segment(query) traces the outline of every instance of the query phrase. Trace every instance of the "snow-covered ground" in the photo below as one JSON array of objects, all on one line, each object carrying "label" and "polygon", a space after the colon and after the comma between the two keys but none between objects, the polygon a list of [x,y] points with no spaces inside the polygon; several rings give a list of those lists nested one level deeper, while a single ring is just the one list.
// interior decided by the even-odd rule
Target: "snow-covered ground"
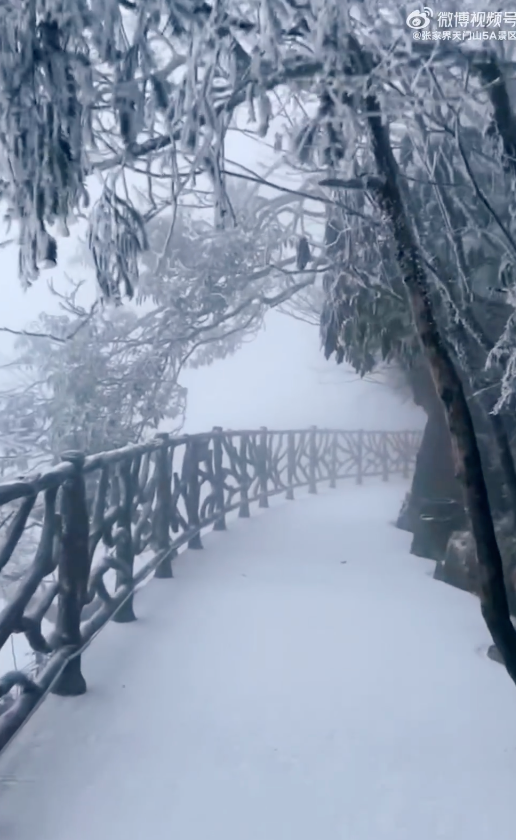
[{"label": "snow-covered ground", "polygon": [[391,526],[406,487],[400,484],[351,486],[290,502],[278,501],[249,520],[231,521],[229,532],[208,534],[204,552],[184,552],[177,560],[174,581],[154,580],[137,595],[137,624],[108,626],[87,652],[83,662],[90,693],[76,699],[49,698],[0,759],[0,837],[5,840],[291,840],[512,840],[514,833],[513,793],[516,774],[516,691],[501,667],[484,657],[489,640],[476,599],[430,579],[434,564],[408,555],[410,537]]}]

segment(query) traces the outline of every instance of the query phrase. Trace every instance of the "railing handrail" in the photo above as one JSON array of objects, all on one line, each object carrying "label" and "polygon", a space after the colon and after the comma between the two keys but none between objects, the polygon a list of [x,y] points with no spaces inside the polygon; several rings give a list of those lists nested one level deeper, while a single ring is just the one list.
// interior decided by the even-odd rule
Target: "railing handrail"
[{"label": "railing handrail", "polygon": [[[386,431],[319,429],[314,426],[307,429],[279,430],[225,430],[217,426],[209,432],[172,436],[160,432],[153,440],[91,455],[71,451],[62,454],[63,462],[39,474],[0,483],[0,510],[9,504],[18,503],[10,514],[5,539],[0,544],[0,572],[8,565],[25,534],[27,523],[41,496],[44,504],[40,540],[15,592],[0,614],[0,650],[14,634],[23,633],[34,653],[46,658],[43,666],[33,677],[18,669],[0,677],[0,751],[49,692],[74,696],[87,690],[81,670],[81,653],[110,619],[123,623],[135,620],[132,603],[134,591],[153,571],[158,578],[172,578],[172,562],[180,547],[202,548],[201,534],[208,526],[224,531],[228,512],[239,510],[239,517],[249,517],[251,502],[267,508],[269,497],[282,493],[293,500],[295,489],[305,487],[313,494],[323,481],[334,487],[339,479],[354,478],[360,484],[367,476],[380,476],[386,481],[393,472],[408,476],[415,460],[422,433],[418,430]],[[56,625],[48,639],[44,634],[41,623],[58,602]],[[150,548],[153,556],[136,571],[135,559]],[[114,591],[109,593],[104,580],[106,573],[116,574]],[[173,462],[179,452],[183,457],[176,471]],[[12,690],[19,690],[19,696],[13,701]],[[57,571],[57,580],[47,580]]]},{"label": "railing handrail", "polygon": [[[41,473],[21,475],[15,478],[0,481],[0,506],[14,500],[38,493],[55,486],[59,486],[73,474],[74,467],[68,463],[62,463],[48,468]],[[270,437],[288,434],[302,434],[314,429],[321,434],[354,435],[360,434],[393,436],[412,435],[419,439],[422,434],[421,430],[374,430],[354,429],[348,430],[313,427],[303,429],[281,430],[269,430],[266,426],[256,430],[226,430],[214,431],[170,436],[167,446],[169,448],[187,444],[191,440],[207,441],[216,435],[240,437],[244,435],[258,435],[263,428]],[[163,445],[162,440],[157,436],[152,440],[104,451],[86,456],[83,471],[86,474],[101,468],[105,464],[118,462],[126,458],[154,452]]]}]

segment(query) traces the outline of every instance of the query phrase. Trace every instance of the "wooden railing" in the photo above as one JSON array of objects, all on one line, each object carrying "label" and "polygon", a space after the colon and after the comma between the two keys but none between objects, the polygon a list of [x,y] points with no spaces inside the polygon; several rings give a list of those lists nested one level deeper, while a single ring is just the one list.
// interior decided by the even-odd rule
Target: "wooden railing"
[{"label": "wooden railing", "polygon": [[[226,514],[235,509],[240,517],[249,517],[251,502],[267,508],[269,496],[281,493],[293,500],[295,488],[305,487],[313,494],[323,482],[334,488],[339,479],[353,479],[358,483],[370,475],[387,480],[392,473],[409,477],[422,436],[419,432],[380,432],[319,430],[314,427],[308,430],[272,431],[225,431],[218,427],[209,433],[177,437],[159,434],[153,441],[87,457],[81,452],[63,452],[62,463],[40,475],[24,477],[0,484],[0,574],[15,565],[14,589],[0,615],[0,650],[17,634],[23,633],[38,662],[37,670],[16,669],[0,676],[0,746],[1,750],[49,691],[62,695],[82,695],[87,688],[81,670],[81,653],[107,621],[133,622],[133,595],[136,587],[152,574],[159,578],[172,578],[172,562],[180,546],[202,549],[201,531],[211,525],[216,530],[226,529]],[[23,542],[29,530],[40,532],[32,553]],[[52,630],[44,633],[43,622]]]}]

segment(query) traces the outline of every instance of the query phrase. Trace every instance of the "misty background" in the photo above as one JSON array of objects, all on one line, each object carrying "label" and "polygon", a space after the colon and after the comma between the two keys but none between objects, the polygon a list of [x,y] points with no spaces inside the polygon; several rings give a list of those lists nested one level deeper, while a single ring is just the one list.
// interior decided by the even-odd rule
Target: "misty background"
[{"label": "misty background", "polygon": [[[219,425],[228,428],[255,428],[262,425],[279,428],[316,426],[349,429],[355,428],[393,430],[424,427],[425,415],[408,397],[395,392],[380,376],[361,381],[351,367],[324,360],[317,327],[272,310],[267,313],[263,327],[257,335],[246,337],[242,348],[233,355],[203,368],[187,368],[180,377],[180,383],[189,389],[184,432],[193,433]],[[57,268],[42,272],[37,282],[26,291],[16,280],[18,272],[18,249],[15,241],[3,246],[0,251],[3,280],[8,286],[0,316],[0,362],[8,364],[15,338],[4,329],[19,330],[28,329],[42,311],[51,314],[59,312],[59,301],[49,289],[49,282],[62,293],[69,287],[67,277],[86,280],[78,299],[83,306],[91,306],[97,295],[94,271],[87,258],[85,222],[81,220],[72,227],[68,238],[58,238],[59,257]],[[297,188],[301,185],[300,175],[281,165],[281,158],[265,140],[246,134],[240,125],[229,132],[227,155],[234,170],[244,175],[252,171],[264,175],[275,169],[270,180],[280,187]],[[87,181],[93,203],[100,196],[102,183],[93,176]],[[13,235],[0,223],[0,242],[8,241]],[[259,191],[262,196],[277,197],[278,193],[264,185]],[[4,380],[10,369],[4,368],[0,375]]]},{"label": "misty background", "polygon": [[[333,361],[326,362],[321,350],[318,329],[311,325],[271,310],[266,317],[264,326],[257,336],[248,338],[241,349],[234,355],[205,367],[185,370],[180,379],[181,384],[189,389],[184,432],[192,433],[208,429],[215,425],[231,428],[255,428],[262,425],[279,428],[305,427],[313,425],[347,429],[359,428],[393,430],[424,427],[425,414],[410,401],[394,391],[380,378],[361,380],[353,370],[344,364],[338,367]],[[58,302],[47,287],[47,275],[43,274],[37,284],[26,291],[11,281],[0,319],[0,326],[22,331],[43,311],[58,312]],[[17,271],[15,245],[2,250],[2,274],[12,279]],[[3,363],[8,362],[15,338],[3,331],[0,335],[0,352]],[[50,272],[56,286],[64,286],[66,269]],[[94,282],[92,277],[86,295],[95,294]],[[72,245],[72,238],[65,245]]]}]

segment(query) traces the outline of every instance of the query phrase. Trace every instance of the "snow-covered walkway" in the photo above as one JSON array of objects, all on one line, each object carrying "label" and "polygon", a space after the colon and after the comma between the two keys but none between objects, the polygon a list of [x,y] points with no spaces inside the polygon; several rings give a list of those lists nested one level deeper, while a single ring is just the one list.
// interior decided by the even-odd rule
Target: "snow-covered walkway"
[{"label": "snow-covered walkway", "polygon": [[136,596],[137,624],[108,626],[83,657],[89,694],[73,699],[50,697],[0,759],[0,840],[439,840],[512,840],[515,828],[513,800],[516,776],[516,691],[501,667],[484,657],[489,640],[475,598],[431,580],[432,563],[408,555],[410,537],[387,523],[395,517],[405,486],[350,487],[274,504],[268,511],[254,511],[251,520],[231,521],[229,532],[208,534],[204,552],[185,552],[176,561],[174,581],[154,580]]}]

